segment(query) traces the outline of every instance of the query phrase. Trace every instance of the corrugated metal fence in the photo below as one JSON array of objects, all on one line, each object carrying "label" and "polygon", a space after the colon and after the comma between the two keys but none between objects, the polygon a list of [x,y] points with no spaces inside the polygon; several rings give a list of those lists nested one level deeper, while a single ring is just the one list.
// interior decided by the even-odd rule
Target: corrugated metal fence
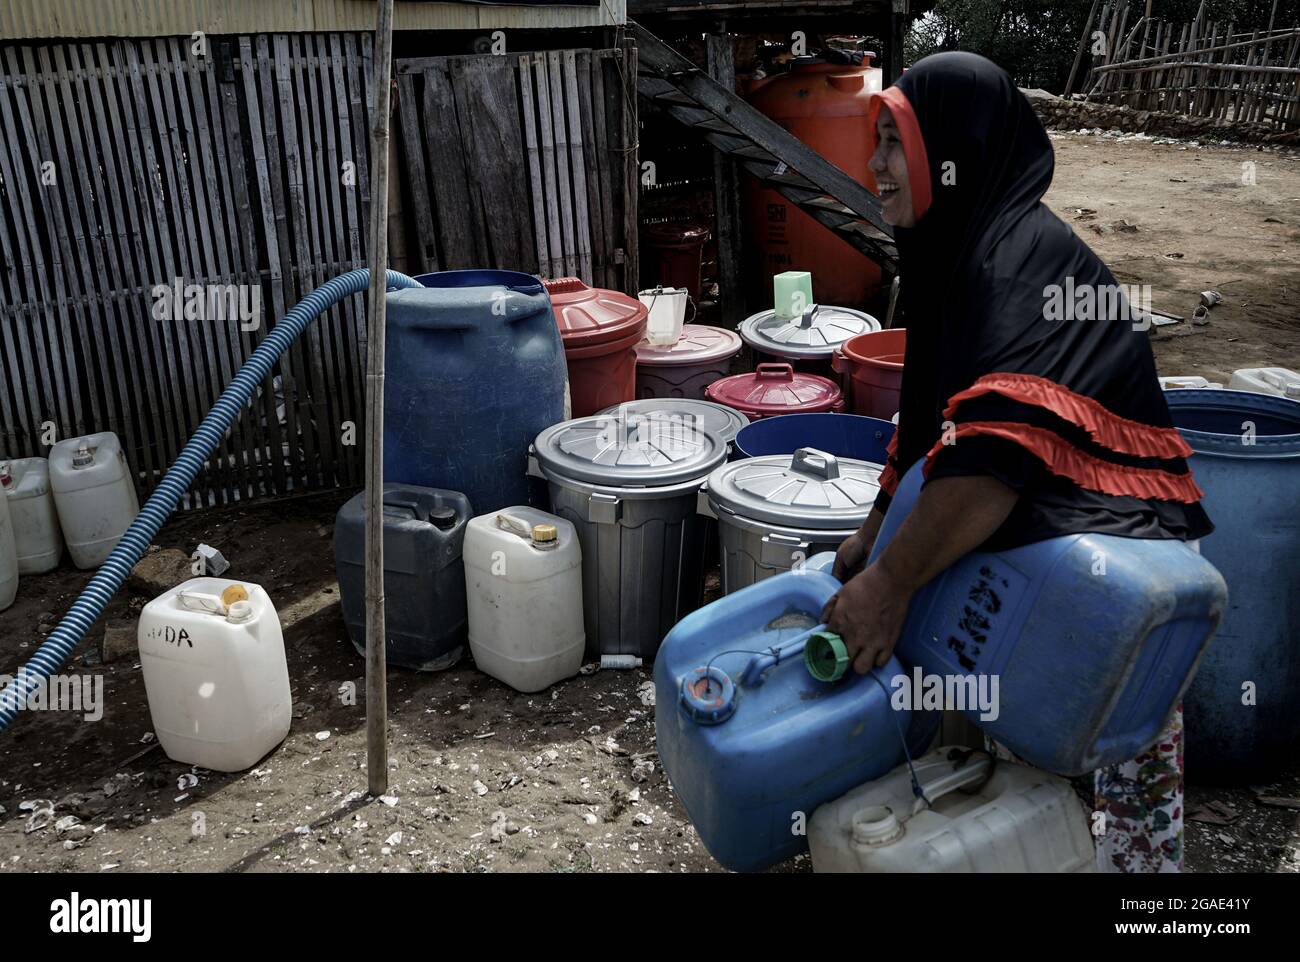
[{"label": "corrugated metal fence", "polygon": [[[213,38],[200,54],[189,41],[172,39],[0,47],[0,458],[42,454],[58,438],[111,429],[122,437],[142,493],[150,491],[238,367],[287,309],[327,278],[364,264],[368,200],[370,41],[368,34],[299,34]],[[395,118],[395,126],[427,132],[428,159],[437,145],[461,173],[461,185],[440,165],[417,174],[400,163],[397,197],[407,196],[414,240],[408,246],[400,217],[390,224],[396,247],[418,248],[409,267],[497,266],[556,274],[535,239],[567,221],[540,196],[516,143],[527,145],[517,60],[513,57],[452,58],[421,65],[422,78],[452,76],[450,114],[428,114],[431,92],[422,86],[422,112]],[[196,480],[188,507],[360,483],[363,468],[365,304],[359,295],[310,326]],[[635,182],[635,108],[616,112],[603,156],[612,164],[599,241],[587,258],[594,281],[634,287],[635,277],[612,251],[635,248],[635,213],[610,200]],[[464,231],[425,246],[427,226],[456,209],[476,217]],[[569,197],[592,196],[603,166],[592,153],[593,183],[574,177]],[[585,131],[593,109],[585,99],[577,112],[567,100],[561,113]],[[606,64],[635,51],[583,51],[583,63]],[[491,119],[475,136],[469,117]],[[568,271],[568,248],[553,254]]]}]

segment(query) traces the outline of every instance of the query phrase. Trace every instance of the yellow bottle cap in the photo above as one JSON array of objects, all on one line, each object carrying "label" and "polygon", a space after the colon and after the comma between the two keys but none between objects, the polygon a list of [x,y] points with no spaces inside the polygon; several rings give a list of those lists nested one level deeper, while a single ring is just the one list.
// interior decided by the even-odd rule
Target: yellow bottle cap
[{"label": "yellow bottle cap", "polygon": [[532,538],[534,542],[545,543],[556,541],[558,537],[558,532],[556,526],[552,524],[538,524],[533,526],[532,531]]},{"label": "yellow bottle cap", "polygon": [[227,587],[222,593],[221,598],[224,605],[228,608],[236,602],[248,600],[249,596],[247,590],[241,585],[235,584]]}]

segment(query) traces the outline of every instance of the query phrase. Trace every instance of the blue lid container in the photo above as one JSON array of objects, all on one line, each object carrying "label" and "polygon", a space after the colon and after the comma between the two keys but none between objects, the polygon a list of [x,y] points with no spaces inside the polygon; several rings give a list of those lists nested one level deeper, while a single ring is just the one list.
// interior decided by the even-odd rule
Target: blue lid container
[{"label": "blue lid container", "polygon": [[526,477],[528,446],[541,430],[563,420],[566,369],[562,343],[547,294],[537,277],[513,271],[465,270],[423,275],[415,279],[425,286],[388,293],[384,439],[384,480],[457,491],[466,495],[477,512],[485,513],[520,504],[546,505],[544,485]]},{"label": "blue lid container", "polygon": [[1205,494],[1203,505],[1217,528],[1200,543],[1201,553],[1223,573],[1230,599],[1215,641],[1209,648],[1184,699],[1188,772],[1201,781],[1236,782],[1272,779],[1289,764],[1300,736],[1300,648],[1296,638],[1300,619],[1300,402],[1265,394],[1220,390],[1179,390],[1165,393],[1173,421],[1195,453],[1188,463]]},{"label": "blue lid container", "polygon": [[[962,711],[969,720],[1030,764],[1063,775],[1076,775],[1136,757],[1153,743],[1188,684],[1226,606],[1227,591],[1222,576],[1206,559],[1182,542],[1079,533],[996,553],[971,552],[915,594],[895,653],[903,663],[928,675],[974,679],[988,691],[998,679],[997,718],[983,718],[979,709]],[[900,481],[870,557],[874,563],[912,508],[924,482],[920,461]]]},{"label": "blue lid container", "polygon": [[838,458],[849,458],[883,465],[887,457],[887,447],[894,434],[895,426],[892,422],[863,416],[840,413],[800,413],[760,419],[742,428],[736,438],[737,454],[743,458],[793,453],[802,448],[809,447],[832,454]]},{"label": "blue lid container", "polygon": [[768,578],[684,617],[664,640],[655,664],[657,746],[664,769],[707,849],[723,866],[736,871],[759,871],[806,851],[806,837],[799,829],[817,807],[862,783],[881,776],[904,759],[903,736],[918,750],[935,730],[912,727],[913,717],[933,714],[891,709],[891,680],[903,673],[896,659],[865,677],[851,672],[831,684],[815,680],[804,665],[804,645],[819,626],[819,612],[840,584],[822,572],[792,572]]}]

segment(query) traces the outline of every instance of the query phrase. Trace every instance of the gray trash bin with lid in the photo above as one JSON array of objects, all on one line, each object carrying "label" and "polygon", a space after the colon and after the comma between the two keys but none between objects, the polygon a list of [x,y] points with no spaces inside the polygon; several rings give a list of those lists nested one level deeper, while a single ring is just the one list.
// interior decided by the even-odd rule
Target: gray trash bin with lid
[{"label": "gray trash bin with lid", "polygon": [[774,455],[740,460],[720,467],[710,475],[702,492],[702,503],[707,496],[707,507],[719,520],[723,592],[727,594],[788,569],[822,551],[833,551],[862,524],[870,512],[879,491],[881,465],[833,456],[813,448],[801,448],[792,455]]},{"label": "gray trash bin with lid", "polygon": [[592,656],[625,655],[652,660],[664,636],[679,619],[700,605],[703,593],[705,519],[696,512],[701,483],[727,456],[727,445],[718,433],[674,419],[642,415],[598,415],[553,425],[537,436],[534,449],[538,469],[548,482],[554,513],[572,522],[578,531],[583,557],[583,602],[588,651]]}]

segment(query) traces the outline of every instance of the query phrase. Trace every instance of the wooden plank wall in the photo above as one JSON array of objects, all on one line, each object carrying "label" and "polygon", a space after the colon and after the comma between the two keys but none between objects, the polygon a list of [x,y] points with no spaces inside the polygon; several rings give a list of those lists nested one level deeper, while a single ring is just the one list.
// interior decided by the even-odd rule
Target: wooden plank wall
[{"label": "wooden plank wall", "polygon": [[[151,490],[244,360],[283,314],[323,280],[364,264],[368,141],[369,34],[299,34],[212,39],[201,53],[179,39],[12,46],[0,50],[0,371],[0,457],[46,454],[49,440],[109,429],[122,437],[142,495]],[[343,422],[362,424],[364,304],[358,295],[314,324],[269,379],[196,481],[186,501],[190,508],[356,482],[362,477],[361,440],[345,445]],[[262,307],[256,330],[208,300],[201,312],[170,316],[162,290],[182,285],[182,306],[199,303],[187,286],[212,287],[247,308]]]},{"label": "wooden plank wall", "polygon": [[636,292],[635,264],[635,98],[626,94],[635,71],[635,47],[603,50],[558,50],[519,54],[406,59],[397,62],[398,118],[413,237],[405,238],[409,273],[485,266],[525,271],[545,277],[578,276],[591,285]]},{"label": "wooden plank wall", "polygon": [[[50,441],[108,429],[122,437],[142,497],[150,492],[240,366],[274,324],[308,292],[334,276],[365,264],[369,156],[370,34],[337,33],[211,37],[204,56],[179,39],[0,46],[0,458],[45,455]],[[635,48],[402,61],[398,77],[393,196],[406,204],[390,219],[391,248],[407,273],[469,267],[504,267],[550,276],[576,274],[596,285],[635,291],[636,156]],[[191,508],[362,483],[365,305],[359,294],[317,321],[278,365],[193,485],[184,503]],[[161,318],[167,288],[180,285],[213,288],[261,305],[261,324],[252,331],[230,316]]]}]

